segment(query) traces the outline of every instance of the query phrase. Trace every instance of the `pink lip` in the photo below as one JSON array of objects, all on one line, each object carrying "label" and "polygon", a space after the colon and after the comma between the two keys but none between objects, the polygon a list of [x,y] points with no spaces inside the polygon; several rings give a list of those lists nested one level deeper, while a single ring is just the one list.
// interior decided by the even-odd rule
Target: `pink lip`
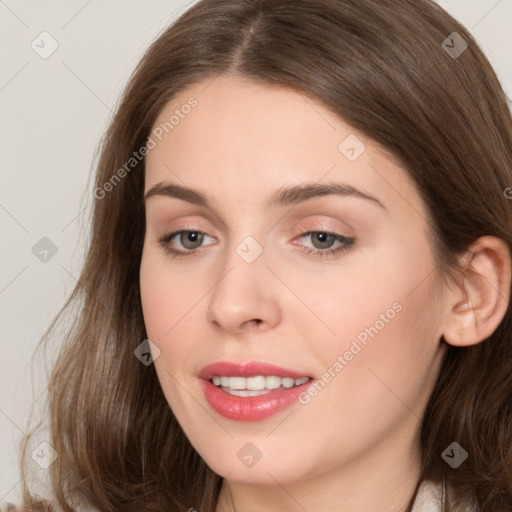
[{"label": "pink lip", "polygon": [[238,364],[226,362],[219,362],[207,366],[200,371],[200,383],[208,403],[216,412],[227,418],[242,421],[260,421],[287,408],[297,401],[299,396],[314,382],[313,378],[304,384],[293,388],[273,390],[262,395],[249,397],[233,396],[223,391],[210,380],[215,376],[241,376],[246,377],[262,375],[269,376],[290,377],[296,380],[308,376],[303,374],[270,364],[257,362],[250,362],[246,364]]},{"label": "pink lip", "polygon": [[305,377],[309,377],[308,375],[302,374],[295,371],[274,365],[262,362],[234,363],[225,361],[211,364],[203,368],[199,373],[199,377],[206,380],[210,380],[215,376],[239,376],[243,377],[260,376],[267,376],[290,377],[296,380]]}]

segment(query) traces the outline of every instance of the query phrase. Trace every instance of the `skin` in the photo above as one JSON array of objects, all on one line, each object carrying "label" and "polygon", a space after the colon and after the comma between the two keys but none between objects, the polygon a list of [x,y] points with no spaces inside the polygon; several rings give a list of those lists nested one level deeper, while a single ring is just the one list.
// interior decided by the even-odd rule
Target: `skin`
[{"label": "skin", "polygon": [[[511,259],[503,243],[491,237],[482,238],[465,260],[474,262],[481,274],[469,272],[463,286],[442,285],[435,267],[423,203],[404,169],[392,161],[388,154],[319,103],[289,89],[259,85],[238,77],[224,75],[195,84],[171,100],[162,111],[154,125],[164,122],[192,96],[199,102],[147,155],[145,192],[160,182],[187,185],[208,196],[209,209],[173,197],[153,196],[146,201],[146,233],[140,271],[141,297],[148,336],[161,351],[154,364],[166,399],[193,446],[215,472],[225,477],[216,511],[231,510],[230,485],[236,511],[399,511],[405,507],[413,493],[420,472],[417,431],[440,367],[447,344],[476,344],[494,331],[507,309]],[[210,408],[199,385],[198,372],[214,361],[267,361],[320,379],[366,327],[373,326],[397,301],[402,309],[355,355],[307,405],[299,403],[260,422],[241,422],[224,418]],[[329,195],[313,198],[293,206],[268,208],[264,201],[280,187],[307,182],[343,182],[357,187],[378,199],[386,207],[358,197]],[[165,252],[158,240],[171,232],[185,230],[206,232],[199,252],[180,260]],[[350,250],[322,258],[304,250],[326,251],[311,232],[326,232],[356,238]],[[349,161],[337,147],[349,134],[356,134],[367,148],[355,161]],[[235,249],[248,236],[252,236],[264,250],[251,264],[243,260]],[[254,467],[245,467],[236,454],[249,441],[263,454]],[[171,244],[175,249],[188,250],[178,235]],[[471,298],[471,309],[461,307]],[[332,240],[332,248],[344,244]]]}]

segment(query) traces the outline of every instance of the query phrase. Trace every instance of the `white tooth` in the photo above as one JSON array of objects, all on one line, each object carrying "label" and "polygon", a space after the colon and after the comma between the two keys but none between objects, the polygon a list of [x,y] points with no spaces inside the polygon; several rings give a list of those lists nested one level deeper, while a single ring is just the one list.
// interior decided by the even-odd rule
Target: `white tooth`
[{"label": "white tooth", "polygon": [[286,388],[290,388],[294,385],[294,381],[295,382],[293,378],[289,378],[287,377],[282,379],[282,385]]},{"label": "white tooth", "polygon": [[266,380],[264,376],[253,376],[255,377],[250,377],[246,379],[246,389],[251,390],[261,390],[265,389],[266,385]]},{"label": "white tooth", "polygon": [[266,378],[265,376],[266,384],[266,388],[269,389],[276,389],[280,387],[281,385],[281,378],[276,376],[267,376]]},{"label": "white tooth", "polygon": [[240,390],[242,389],[246,389],[246,378],[242,377],[230,377],[229,380],[229,385],[230,389],[236,389]]},{"label": "white tooth", "polygon": [[266,389],[262,390],[234,390],[229,388],[225,390],[223,390],[227,393],[234,396],[248,397],[249,396],[257,396],[269,393],[272,391]]},{"label": "white tooth", "polygon": [[[295,379],[288,377],[283,378],[276,376],[255,376],[247,378],[237,376],[233,377],[223,376],[215,376],[211,379],[216,386],[220,386],[234,390],[246,390],[253,391],[274,390],[283,387],[287,389],[304,384],[310,380],[309,377],[304,377],[300,379]],[[240,396],[256,396],[254,395],[237,395]]]}]

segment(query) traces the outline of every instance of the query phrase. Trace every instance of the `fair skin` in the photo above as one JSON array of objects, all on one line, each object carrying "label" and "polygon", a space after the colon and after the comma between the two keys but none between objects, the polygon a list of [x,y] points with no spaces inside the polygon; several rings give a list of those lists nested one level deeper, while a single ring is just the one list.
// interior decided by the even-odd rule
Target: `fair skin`
[{"label": "fair skin", "polygon": [[[475,270],[461,276],[461,284],[448,287],[439,281],[428,236],[426,209],[407,174],[385,152],[316,101],[288,89],[266,87],[229,75],[195,84],[168,102],[153,126],[165,121],[193,95],[199,104],[152,148],[147,158],[145,192],[160,182],[190,187],[208,197],[208,208],[178,198],[154,195],[146,201],[146,233],[140,271],[141,297],[147,334],[161,352],[154,364],[166,399],[193,446],[212,469],[225,478],[216,511],[232,511],[228,481],[237,512],[273,511],[403,511],[414,491],[420,469],[418,444],[415,436],[442,362],[447,344],[472,345],[493,333],[506,311],[511,258],[501,240],[484,236],[466,257]],[[290,408],[261,421],[247,422],[224,418],[210,407],[199,385],[198,372],[209,363],[220,361],[264,361],[287,367],[319,379],[365,328],[372,326],[397,302],[402,306],[363,347],[308,404],[294,403]],[[341,182],[358,188],[382,203],[353,196],[324,195],[286,206],[268,207],[265,202],[279,188],[308,182],[323,184]],[[180,229],[206,233],[196,245],[177,235],[170,244],[176,250],[195,252],[187,258],[172,258],[157,240]],[[348,250],[321,258],[320,253],[345,242],[323,243],[310,233],[329,232],[356,239]],[[337,147],[351,133],[366,144],[366,150],[352,162]],[[253,237],[264,251],[250,264],[235,251],[247,236]],[[255,465],[246,468],[236,454],[249,441],[263,454]],[[472,309],[461,307],[470,297]]]}]

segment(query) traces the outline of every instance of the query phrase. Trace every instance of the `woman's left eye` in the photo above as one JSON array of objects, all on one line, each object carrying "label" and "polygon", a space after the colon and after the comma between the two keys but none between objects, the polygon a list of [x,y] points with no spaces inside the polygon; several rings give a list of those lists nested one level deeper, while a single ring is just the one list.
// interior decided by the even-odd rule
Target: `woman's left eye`
[{"label": "woman's left eye", "polygon": [[[304,247],[303,250],[306,254],[317,256],[322,258],[347,251],[354,245],[355,239],[346,237],[338,234],[324,231],[312,231],[301,234],[298,238],[310,237],[314,247]],[[180,258],[187,257],[200,252],[199,248],[207,235],[203,231],[185,230],[181,230],[166,235],[158,240],[161,245],[168,254],[175,258]],[[175,243],[178,241],[182,248],[176,248]]]},{"label": "woman's left eye", "polygon": [[[351,249],[355,242],[355,239],[334,233],[323,231],[313,231],[302,234],[299,238],[310,237],[314,247],[305,247],[304,250],[308,255],[314,255],[322,258],[345,252]],[[335,245],[337,241],[338,245]]]}]

